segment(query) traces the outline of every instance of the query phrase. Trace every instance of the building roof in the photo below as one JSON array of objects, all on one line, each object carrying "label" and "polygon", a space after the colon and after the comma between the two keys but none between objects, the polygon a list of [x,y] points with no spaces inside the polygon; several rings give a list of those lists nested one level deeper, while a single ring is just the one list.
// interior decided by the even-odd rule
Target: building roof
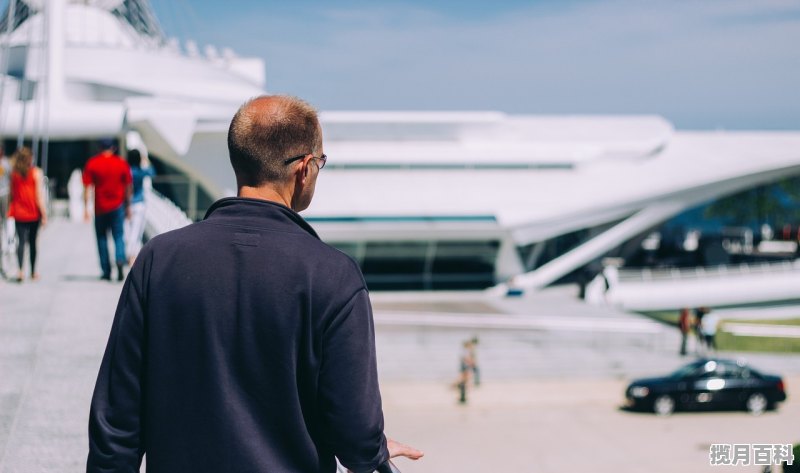
[{"label": "building roof", "polygon": [[[101,10],[109,12],[129,26],[140,35],[162,42],[165,40],[165,36],[147,0],[71,0],[67,3],[88,7],[86,11]],[[15,2],[16,7],[13,13],[13,31],[43,9],[43,0],[24,0]],[[9,17],[11,12],[7,9],[3,13],[0,19],[0,34],[5,34],[8,30]],[[95,24],[82,17],[84,30],[91,31],[87,26]]]},{"label": "building roof", "polygon": [[[331,169],[326,168],[319,180],[316,197],[308,213],[312,217],[351,216],[494,216],[501,227],[513,230],[517,244],[530,243],[568,232],[620,219],[660,201],[673,200],[688,208],[710,199],[800,172],[800,133],[786,132],[675,132],[657,153],[632,159],[598,158],[563,168],[434,168],[416,167],[380,169],[335,168],[337,161],[353,162],[347,154],[349,144],[330,143],[324,150],[330,157]],[[394,159],[402,154],[400,150],[425,150],[420,143],[374,143],[370,143],[373,162],[381,162],[384,156]],[[425,152],[438,152],[441,162],[461,154],[462,142],[448,145],[430,144]],[[495,156],[488,152],[483,156],[483,162],[489,162]],[[409,153],[409,163],[415,163],[419,156]],[[501,153],[496,161],[502,163],[507,156]],[[507,142],[497,141],[497,147],[508,146]]]}]

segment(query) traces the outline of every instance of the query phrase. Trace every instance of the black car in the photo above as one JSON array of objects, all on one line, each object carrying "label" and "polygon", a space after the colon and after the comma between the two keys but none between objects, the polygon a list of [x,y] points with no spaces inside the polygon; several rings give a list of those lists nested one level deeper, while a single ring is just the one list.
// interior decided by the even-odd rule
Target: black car
[{"label": "black car", "polygon": [[723,359],[701,359],[680,368],[670,375],[664,377],[633,380],[626,390],[627,407],[640,410],[651,410],[660,415],[668,415],[677,409],[745,409],[754,414],[759,414],[769,409],[774,409],[777,403],[786,400],[785,386],[783,380],[778,376],[761,373],[741,362]]}]

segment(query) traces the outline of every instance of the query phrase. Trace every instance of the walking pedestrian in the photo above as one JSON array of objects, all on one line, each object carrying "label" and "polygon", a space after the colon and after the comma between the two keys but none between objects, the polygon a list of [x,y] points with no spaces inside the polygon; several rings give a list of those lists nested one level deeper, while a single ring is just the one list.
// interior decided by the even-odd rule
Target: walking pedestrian
[{"label": "walking pedestrian", "polygon": [[715,338],[717,333],[719,322],[718,316],[707,308],[704,308],[704,314],[701,326],[701,330],[705,341],[705,345],[708,351],[716,351],[717,347]]},{"label": "walking pedestrian", "polygon": [[87,472],[138,471],[145,454],[148,470],[170,472],[334,472],[337,460],[354,472],[371,472],[396,455],[419,459],[423,453],[386,438],[378,380],[373,318],[367,287],[356,261],[321,241],[314,230],[298,213],[309,206],[326,157],[317,112],[302,100],[283,96],[262,96],[246,102],[233,117],[228,136],[229,153],[238,186],[237,196],[215,201],[203,221],[157,236],[144,245],[125,282],[94,391],[90,412]]},{"label": "walking pedestrian", "polygon": [[13,154],[13,168],[10,181],[10,196],[9,216],[14,218],[16,231],[18,238],[17,256],[18,268],[17,281],[22,282],[24,278],[24,258],[26,246],[28,248],[30,267],[30,276],[32,280],[36,280],[40,277],[36,270],[38,230],[47,223],[47,213],[44,205],[43,188],[43,174],[41,169],[33,165],[33,157],[30,149],[23,147]]},{"label": "walking pedestrian", "polygon": [[472,355],[471,340],[467,340],[462,343],[462,348],[459,363],[459,376],[456,382],[456,386],[459,391],[459,404],[467,404],[467,394],[471,378],[472,371],[474,366]]},{"label": "walking pedestrian", "polygon": [[474,386],[480,386],[480,371],[478,363],[477,354],[477,348],[479,341],[478,337],[474,336],[469,342],[469,355],[471,363],[472,378]]},{"label": "walking pedestrian", "polygon": [[687,342],[691,328],[691,321],[690,312],[688,308],[684,308],[680,310],[679,323],[679,327],[681,334],[680,356],[685,356],[687,353]]},{"label": "walking pedestrian", "polygon": [[130,206],[130,218],[125,221],[125,246],[128,258],[128,263],[132,265],[141,248],[145,227],[146,220],[147,204],[144,193],[144,181],[147,176],[151,178],[155,176],[155,170],[139,150],[129,150],[127,159],[131,170],[132,180],[132,192]]},{"label": "walking pedestrian", "polygon": [[695,353],[698,354],[704,353],[706,350],[706,340],[703,334],[702,329],[702,324],[703,318],[705,314],[705,308],[701,307],[693,309],[695,315],[692,327],[696,337],[697,342],[696,345]]},{"label": "walking pedestrian", "polygon": [[88,160],[83,172],[84,196],[84,219],[88,222],[90,218],[88,207],[89,188],[94,187],[94,206],[95,210],[94,223],[99,257],[103,280],[111,280],[111,266],[108,250],[108,233],[112,233],[115,249],[115,260],[117,271],[117,281],[124,280],[123,268],[127,260],[124,239],[124,220],[130,216],[131,174],[130,167],[120,156],[116,155],[113,140],[107,139],[101,141],[102,151]]}]

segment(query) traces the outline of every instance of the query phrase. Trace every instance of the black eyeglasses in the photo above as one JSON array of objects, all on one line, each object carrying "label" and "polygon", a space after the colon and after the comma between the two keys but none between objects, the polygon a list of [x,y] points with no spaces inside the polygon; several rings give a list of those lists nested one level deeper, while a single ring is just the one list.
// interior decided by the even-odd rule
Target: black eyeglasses
[{"label": "black eyeglasses", "polygon": [[[324,168],[327,160],[327,158],[326,154],[322,154],[320,157],[312,156],[313,159],[317,159],[322,163],[319,165],[319,169],[320,169]],[[284,165],[287,165],[295,161],[302,159],[309,154],[303,154],[305,155],[301,155],[291,158],[290,158],[284,161]]]}]

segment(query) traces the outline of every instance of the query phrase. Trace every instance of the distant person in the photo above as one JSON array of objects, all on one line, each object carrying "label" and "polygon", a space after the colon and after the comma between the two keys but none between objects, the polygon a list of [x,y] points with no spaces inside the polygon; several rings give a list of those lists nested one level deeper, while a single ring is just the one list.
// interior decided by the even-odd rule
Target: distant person
[{"label": "distant person", "polygon": [[691,331],[691,321],[690,312],[688,308],[684,308],[680,310],[679,323],[679,327],[681,334],[681,338],[680,355],[684,357],[687,353],[687,342],[689,335]]},{"label": "distant person", "polygon": [[115,260],[117,271],[117,280],[121,282],[124,278],[123,268],[127,260],[124,239],[124,221],[130,214],[130,201],[132,180],[130,167],[120,156],[116,155],[113,140],[107,139],[101,141],[102,151],[88,160],[83,172],[84,196],[84,219],[89,222],[88,197],[90,187],[94,186],[94,204],[95,212],[94,223],[99,257],[103,280],[111,280],[111,267],[108,250],[108,233],[112,233],[115,249]]},{"label": "distant person", "polygon": [[477,358],[477,347],[479,343],[479,340],[477,336],[474,336],[469,342],[469,348],[468,346],[470,361],[471,359],[471,367],[473,382],[475,386],[480,386],[480,371]]},{"label": "distant person", "polygon": [[705,351],[706,347],[706,340],[703,334],[702,327],[702,323],[706,308],[702,307],[694,308],[694,320],[692,326],[694,332],[697,340],[696,348],[695,352],[698,354]]},{"label": "distant person", "polygon": [[[10,177],[12,170],[12,166],[10,160],[5,155],[3,146],[0,144],[0,240],[0,250],[4,251],[8,243],[7,226],[7,217],[9,210],[10,188]],[[6,278],[5,268],[2,267],[3,258],[0,258],[0,276]]]},{"label": "distant person", "polygon": [[473,368],[474,368],[474,359],[472,358],[473,352],[471,346],[471,340],[467,340],[462,343],[462,348],[459,361],[459,376],[456,382],[456,386],[459,392],[459,404],[467,404],[467,396]]},{"label": "distant person", "polygon": [[144,235],[147,206],[144,193],[144,180],[147,176],[151,178],[155,176],[155,171],[145,157],[141,155],[139,150],[129,150],[127,159],[131,170],[132,180],[132,193],[130,207],[130,217],[125,223],[126,248],[128,257],[128,262],[132,265],[142,246],[142,240]]},{"label": "distant person", "polygon": [[228,134],[229,156],[237,180],[238,196],[216,201],[203,221],[154,237],[143,247],[124,285],[95,388],[90,411],[87,473],[137,471],[145,454],[148,470],[167,472],[335,472],[335,458],[354,472],[371,472],[395,456],[422,457],[422,452],[385,438],[371,305],[364,277],[353,259],[321,241],[315,231],[298,213],[309,206],[326,159],[317,111],[299,99],[282,96],[262,96],[246,102],[233,117]]},{"label": "distant person", "polygon": [[28,248],[30,267],[30,276],[32,280],[36,280],[40,277],[36,270],[38,230],[47,223],[47,216],[44,204],[43,189],[43,174],[41,169],[33,165],[33,157],[30,148],[24,147],[13,154],[13,168],[10,181],[10,203],[8,215],[15,219],[15,226],[18,239],[17,257],[19,270],[17,276],[17,281],[22,282],[24,277],[23,267],[24,263],[25,248]]},{"label": "distant person", "polygon": [[704,309],[704,314],[701,325],[701,329],[707,350],[712,351],[716,351],[717,347],[715,339],[717,333],[719,322],[718,316],[707,308]]}]

